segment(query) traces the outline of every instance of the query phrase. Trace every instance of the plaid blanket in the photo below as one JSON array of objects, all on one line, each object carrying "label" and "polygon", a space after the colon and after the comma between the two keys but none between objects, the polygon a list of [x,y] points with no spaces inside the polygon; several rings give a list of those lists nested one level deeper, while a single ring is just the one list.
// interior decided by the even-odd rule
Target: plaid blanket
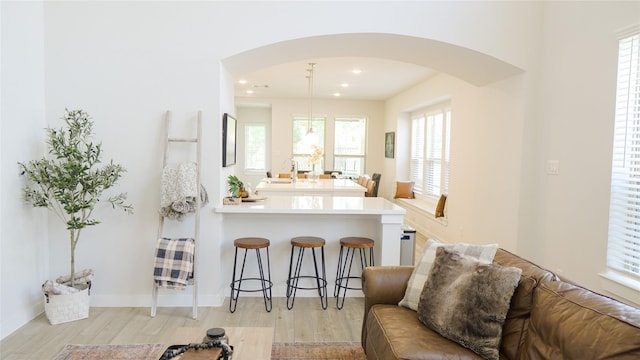
[{"label": "plaid blanket", "polygon": [[184,290],[189,281],[193,276],[193,264],[195,245],[194,239],[190,238],[181,238],[177,239],[161,238],[157,242],[154,272],[154,280],[159,287],[174,289]]}]

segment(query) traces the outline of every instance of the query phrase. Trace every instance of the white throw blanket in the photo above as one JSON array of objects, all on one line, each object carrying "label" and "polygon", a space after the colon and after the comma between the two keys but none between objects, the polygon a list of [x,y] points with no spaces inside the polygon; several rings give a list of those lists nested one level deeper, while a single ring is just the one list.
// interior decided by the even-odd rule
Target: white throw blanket
[{"label": "white throw blanket", "polygon": [[[185,214],[196,211],[195,210],[197,196],[201,196],[201,205],[204,205],[208,200],[206,192],[197,182],[197,164],[193,163],[183,163],[178,165],[177,169],[169,167],[164,167],[161,182],[161,206],[160,213],[165,217],[177,220],[182,220]],[[197,192],[200,186],[201,192]]]}]

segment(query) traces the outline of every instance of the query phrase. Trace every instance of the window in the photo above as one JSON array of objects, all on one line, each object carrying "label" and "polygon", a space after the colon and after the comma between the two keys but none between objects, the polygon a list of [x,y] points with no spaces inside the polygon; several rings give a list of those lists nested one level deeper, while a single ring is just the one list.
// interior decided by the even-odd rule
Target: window
[{"label": "window", "polygon": [[442,194],[448,193],[449,171],[449,165],[451,113],[448,103],[434,106],[411,113],[411,148],[410,171],[411,180],[415,182],[414,191],[427,197],[436,199]]},{"label": "window", "polygon": [[619,40],[618,68],[613,154],[609,222],[607,264],[608,268],[618,274],[631,279],[640,280],[640,27],[637,27]]},{"label": "window", "polygon": [[[311,171],[312,166],[307,161],[309,155],[313,152],[312,145],[318,145],[324,149],[325,121],[325,117],[314,117],[311,122],[312,133],[309,135],[309,126],[308,117],[294,117],[293,122],[293,158],[297,163],[299,171]],[[323,171],[323,164],[320,164],[320,170],[317,166],[315,171]]]},{"label": "window", "polygon": [[335,125],[334,156],[334,164],[333,169],[342,171],[342,175],[356,177],[361,174],[365,174],[366,152],[366,118],[335,118]]},{"label": "window", "polygon": [[264,124],[245,124],[244,128],[245,140],[245,171],[250,172],[259,172],[264,173],[266,170],[266,125]]}]

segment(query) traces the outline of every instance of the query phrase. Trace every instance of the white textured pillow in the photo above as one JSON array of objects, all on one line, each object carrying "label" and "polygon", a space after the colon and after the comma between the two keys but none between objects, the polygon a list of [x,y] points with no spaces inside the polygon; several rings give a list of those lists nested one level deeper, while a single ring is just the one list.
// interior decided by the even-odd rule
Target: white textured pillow
[{"label": "white textured pillow", "polygon": [[444,244],[433,239],[429,239],[426,244],[421,258],[418,264],[416,264],[408,282],[404,298],[398,304],[416,311],[417,311],[421,293],[428,277],[435,259],[437,247],[443,247],[449,250],[453,250],[476,259],[482,264],[491,264],[498,248],[498,244],[480,245],[462,243],[448,244]]}]

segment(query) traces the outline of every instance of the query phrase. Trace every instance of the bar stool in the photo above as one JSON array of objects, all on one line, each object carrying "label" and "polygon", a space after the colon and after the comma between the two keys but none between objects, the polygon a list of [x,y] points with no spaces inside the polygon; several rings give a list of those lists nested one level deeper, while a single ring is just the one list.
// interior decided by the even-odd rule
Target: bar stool
[{"label": "bar stool", "polygon": [[[255,292],[262,291],[266,311],[270,312],[272,308],[272,302],[271,289],[273,285],[271,281],[270,271],[269,248],[270,242],[267,238],[253,237],[247,237],[245,238],[239,238],[234,240],[235,254],[232,282],[230,283],[231,293],[229,308],[231,313],[235,312],[240,292]],[[246,262],[247,252],[252,249],[256,251],[257,263],[258,267],[259,277],[244,277],[244,271]],[[239,278],[236,280],[236,273],[238,248],[245,249],[244,256]],[[242,281],[260,281],[260,289],[242,289]],[[267,271],[267,277],[265,277],[261,253],[260,249],[266,249]]]},{"label": "bar stool", "polygon": [[[311,236],[303,236],[299,237],[295,237],[291,239],[291,252],[289,273],[287,281],[287,290],[286,294],[287,300],[287,309],[292,310],[295,300],[295,296],[298,289],[305,290],[313,290],[317,289],[320,298],[322,309],[326,309],[328,301],[327,298],[327,286],[325,266],[325,260],[324,249],[325,241],[323,238]],[[315,276],[305,275],[300,275],[303,262],[304,252],[306,249],[310,249],[313,257]],[[316,287],[303,286],[298,283],[301,278],[315,279]],[[321,255],[321,260],[322,274],[320,277],[315,249],[320,247]],[[293,261],[295,248],[298,248],[298,254],[294,271],[293,269]]]},{"label": "bar stool", "polygon": [[[374,266],[374,254],[373,249],[375,244],[374,240],[364,237],[344,237],[340,239],[340,250],[334,290],[334,296],[336,299],[336,305],[338,309],[342,309],[345,301],[346,295],[348,289],[355,290],[362,290],[362,287],[349,286],[349,279],[360,280],[361,276],[351,276],[351,269],[355,251],[359,250],[361,270],[368,266]],[[366,249],[369,249],[369,262],[367,262],[366,255]],[[341,292],[344,291],[341,299]]]}]

